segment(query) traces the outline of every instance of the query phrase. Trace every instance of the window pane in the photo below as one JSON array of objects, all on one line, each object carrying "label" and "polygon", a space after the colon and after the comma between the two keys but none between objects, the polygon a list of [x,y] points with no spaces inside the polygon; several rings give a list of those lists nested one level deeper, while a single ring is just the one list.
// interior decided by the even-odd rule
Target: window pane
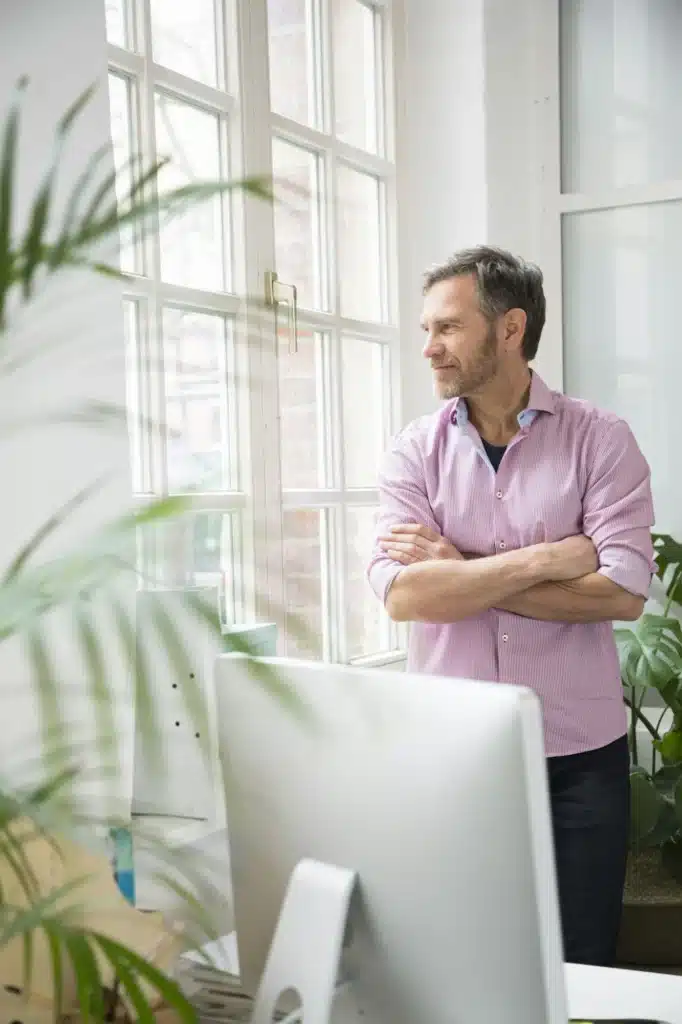
[{"label": "window pane", "polygon": [[375,177],[340,164],[337,177],[338,197],[338,248],[340,287],[340,305],[342,315],[355,319],[378,321],[382,319],[382,305],[379,184]]},{"label": "window pane", "polygon": [[377,151],[377,106],[376,25],[377,16],[373,10],[358,0],[333,0],[334,90],[335,132],[338,138],[349,144],[373,152]]},{"label": "window pane", "polygon": [[324,638],[325,602],[324,597],[326,586],[324,569],[326,538],[326,517],[324,512],[316,509],[286,509],[283,513],[285,598],[286,602],[286,655],[322,658],[325,647]]},{"label": "window pane", "polygon": [[347,572],[345,599],[347,634],[347,654],[349,659],[382,652],[390,649],[390,624],[381,604],[372,591],[366,577],[366,571],[373,543],[378,510],[368,506],[351,506],[346,509]]},{"label": "window pane", "polygon": [[[160,191],[200,181],[215,180],[221,177],[220,128],[218,117],[161,93],[156,93],[156,121],[157,149],[160,157],[169,157],[171,162],[159,175]],[[216,291],[225,288],[225,248],[221,199],[217,197],[192,208],[160,229],[161,277],[169,283]]]},{"label": "window pane", "polygon": [[387,411],[384,396],[384,345],[343,336],[341,344],[343,399],[343,446],[346,488],[377,486],[377,476],[379,461],[385,447]]},{"label": "window pane", "polygon": [[272,145],[273,175],[278,184],[278,194],[274,209],[276,258],[277,271],[281,281],[297,286],[299,305],[309,308],[321,308],[320,235],[318,158],[309,151],[275,138]]},{"label": "window pane", "polygon": [[109,43],[123,47],[127,47],[129,44],[127,28],[126,7],[126,0],[105,0],[106,28],[107,39]]},{"label": "window pane", "polygon": [[147,531],[147,542],[154,545],[155,582],[162,586],[182,587],[219,588],[222,616],[227,623],[236,623],[241,611],[242,547],[240,514],[235,511],[212,510],[186,515],[161,524],[158,529]]},{"label": "window pane", "polygon": [[580,3],[559,3],[561,15],[561,77],[562,185],[565,192],[590,192],[599,188],[643,184],[682,177],[682,63],[679,58],[679,43],[682,32],[682,6],[677,2],[654,2],[650,0],[584,0]]},{"label": "window pane", "polygon": [[216,51],[216,25],[214,0],[151,0],[152,38],[153,55],[156,62],[188,77],[213,86],[218,85]]},{"label": "window pane", "polygon": [[236,620],[237,591],[240,574],[241,550],[239,531],[239,515],[234,512],[211,511],[193,515],[190,536],[188,585],[202,587],[218,586],[221,592],[224,621],[234,624]]},{"label": "window pane", "polygon": [[679,415],[679,372],[682,368],[677,329],[679,318],[679,255],[682,232],[682,202],[661,203],[577,214],[564,217],[563,236],[565,345],[564,350],[566,392],[620,414],[629,424],[651,466],[657,531],[679,533],[682,498],[679,469],[679,453],[682,446],[682,422]]},{"label": "window pane", "polygon": [[[124,208],[126,198],[130,193],[133,182],[131,170],[131,160],[136,153],[136,144],[132,111],[132,86],[130,80],[124,76],[110,73],[108,77],[109,89],[111,135],[116,176],[116,194],[120,209]],[[119,261],[121,269],[131,273],[137,270],[137,257],[133,230],[129,227],[121,230]]]},{"label": "window pane", "polygon": [[314,53],[313,0],[268,0],[269,58],[271,109],[276,113],[304,124],[316,125],[316,100],[314,78]]},{"label": "window pane", "polygon": [[230,449],[234,438],[230,425],[227,380],[234,379],[228,363],[228,348],[232,348],[232,323],[221,317],[167,308],[163,312],[164,367],[166,402],[166,421],[168,430],[167,459],[169,491],[176,493],[196,489],[203,491],[219,491],[232,489]]},{"label": "window pane", "polygon": [[280,332],[279,361],[279,382],[282,484],[283,489],[312,489],[325,485],[325,474],[321,420],[323,413],[323,341],[322,336],[299,330],[298,351],[290,355],[288,348],[288,334]]}]

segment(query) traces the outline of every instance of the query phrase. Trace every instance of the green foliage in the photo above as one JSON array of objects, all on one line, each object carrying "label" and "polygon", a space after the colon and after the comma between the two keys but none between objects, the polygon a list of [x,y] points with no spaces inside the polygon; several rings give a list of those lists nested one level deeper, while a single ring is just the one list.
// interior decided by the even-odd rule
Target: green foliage
[{"label": "green foliage", "polygon": [[[27,846],[32,835],[51,841],[53,830],[63,831],[88,821],[74,800],[73,784],[82,774],[76,767],[99,757],[101,771],[117,771],[118,746],[114,710],[116,697],[109,664],[112,638],[128,675],[137,682],[137,730],[144,730],[151,750],[158,746],[157,716],[147,661],[139,636],[152,637],[166,653],[169,664],[182,680],[187,713],[203,737],[206,712],[198,692],[187,686],[189,657],[183,637],[183,622],[194,621],[219,634],[218,614],[195,592],[174,605],[157,605],[144,622],[124,598],[126,578],[137,584],[133,552],[137,534],[186,513],[185,499],[162,497],[112,523],[65,555],[45,558],[45,544],[97,493],[102,481],[81,490],[51,516],[18,551],[0,580],[0,643],[20,639],[41,713],[44,745],[37,761],[48,772],[47,782],[16,794],[0,781],[0,949],[19,936],[23,942],[26,982],[30,982],[35,934],[45,934],[52,956],[54,993],[59,1005],[65,962],[74,970],[84,1020],[105,1020],[110,1007],[101,988],[101,956],[113,966],[120,990],[126,994],[140,1020],[153,1020],[145,986],[151,985],[188,1022],[195,1015],[174,984],[147,962],[105,936],[73,925],[63,905],[79,891],[77,881],[46,896],[39,894]],[[102,171],[110,159],[110,146],[102,147],[90,157],[56,224],[54,201],[62,154],[76,120],[92,98],[93,88],[81,94],[57,125],[52,161],[33,201],[22,236],[16,237],[15,205],[22,96],[29,83],[22,79],[0,135],[0,345],[14,313],[31,302],[47,278],[73,266],[120,277],[120,271],[101,262],[101,243],[116,238],[123,227],[155,231],[162,222],[211,197],[240,191],[269,201],[270,183],[260,180],[203,182],[162,193],[157,186],[162,163],[144,169],[136,157],[132,164],[132,185],[122,201],[116,200],[116,174]],[[49,631],[56,619],[69,622],[81,671],[95,713],[96,737],[82,750],[70,735],[60,695],[63,667]],[[168,875],[169,882],[194,910],[198,935],[209,930],[199,879],[184,884]],[[72,411],[70,422],[90,425],[120,417],[120,411],[103,407]],[[22,904],[14,906],[1,885],[9,873],[23,894]],[[265,670],[253,678],[281,697],[276,679]],[[17,821],[31,821],[33,831],[16,832]]]},{"label": "green foliage", "polygon": [[12,213],[17,171],[21,97],[28,80],[22,79],[18,86],[16,99],[7,117],[0,155],[0,330],[7,326],[6,316],[9,297],[15,287],[20,286],[24,302],[31,298],[41,274],[51,274],[70,266],[89,267],[97,272],[121,276],[118,270],[99,261],[93,253],[98,243],[119,235],[121,229],[132,225],[142,230],[156,230],[160,221],[178,216],[192,206],[215,196],[240,191],[265,199],[271,199],[271,185],[262,179],[229,180],[195,183],[160,193],[156,187],[159,174],[166,161],[160,161],[143,170],[138,156],[132,159],[133,182],[126,196],[119,202],[116,193],[116,172],[111,172],[101,182],[83,210],[84,198],[104,160],[108,158],[109,147],[103,147],[94,154],[71,192],[62,221],[56,232],[52,230],[51,215],[61,153],[75,121],[92,96],[93,88],[86,90],[60,120],[57,130],[52,164],[33,203],[24,236],[15,243],[12,237]]},{"label": "green foliage", "polygon": [[[633,629],[615,630],[626,702],[631,709],[630,747],[633,767],[631,775],[632,801],[631,841],[634,848],[659,847],[666,850],[682,842],[682,625],[674,613],[682,608],[682,546],[669,535],[655,534],[653,538],[658,576],[666,588],[666,606],[662,615],[644,614]],[[636,728],[639,722],[651,736],[653,756],[650,770],[641,764]],[[643,707],[646,693],[654,688],[661,696],[664,708]],[[663,716],[671,718],[670,725],[662,730]]]}]

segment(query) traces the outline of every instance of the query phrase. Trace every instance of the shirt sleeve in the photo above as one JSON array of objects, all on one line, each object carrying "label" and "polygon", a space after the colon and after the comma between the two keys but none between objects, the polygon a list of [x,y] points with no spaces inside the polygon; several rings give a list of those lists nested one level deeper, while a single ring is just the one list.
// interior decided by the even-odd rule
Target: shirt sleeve
[{"label": "shirt sleeve", "polygon": [[399,524],[416,523],[433,529],[440,533],[442,529],[436,521],[426,493],[422,456],[416,439],[400,435],[383,459],[379,474],[379,498],[380,508],[376,529],[375,540],[367,573],[369,582],[377,597],[384,602],[395,579],[404,566],[388,557],[378,544],[379,537],[388,533],[391,526]]},{"label": "shirt sleeve", "polygon": [[617,421],[605,434],[596,452],[593,464],[590,470],[583,505],[583,533],[591,538],[597,550],[599,562],[598,572],[631,593],[644,598],[648,597],[652,577],[656,569],[651,533],[654,520],[654,513],[650,482],[650,469],[629,427],[622,421]]}]

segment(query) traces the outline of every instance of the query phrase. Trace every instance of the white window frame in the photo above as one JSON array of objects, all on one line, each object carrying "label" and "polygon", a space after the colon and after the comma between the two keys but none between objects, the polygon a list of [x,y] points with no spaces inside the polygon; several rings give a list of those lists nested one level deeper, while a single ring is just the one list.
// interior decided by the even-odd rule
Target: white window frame
[{"label": "white window frame", "polygon": [[561,177],[560,32],[560,0],[533,0],[535,33],[534,52],[536,57],[534,106],[538,112],[537,133],[539,149],[540,188],[539,192],[541,235],[540,243],[541,263],[545,276],[545,285],[548,301],[548,316],[552,317],[550,329],[554,343],[549,358],[554,379],[564,381],[564,353],[562,293],[563,289],[562,256],[562,221],[566,215],[607,209],[612,210],[682,199],[682,179],[672,179],[644,184],[596,190],[586,193],[563,191]]},{"label": "white window frame", "polygon": [[[243,565],[235,586],[233,613],[243,622],[278,619],[285,602],[282,524],[283,508],[316,508],[339,514],[334,543],[329,546],[329,561],[324,567],[325,659],[347,661],[344,589],[347,561],[343,508],[378,504],[378,489],[323,488],[282,493],[278,424],[277,340],[274,318],[255,314],[241,296],[263,296],[265,272],[275,268],[273,217],[268,206],[249,197],[234,197],[228,222],[234,293],[212,292],[161,283],[159,239],[152,233],[137,255],[147,275],[128,275],[123,297],[136,303],[139,343],[134,350],[137,379],[146,385],[133,396],[132,411],[157,423],[164,420],[165,399],[160,317],[164,305],[233,318],[237,332],[237,372],[251,382],[249,402],[241,402],[233,425],[239,435],[240,490],[191,497],[193,511],[240,512]],[[230,177],[248,176],[271,169],[270,139],[275,135],[316,152],[325,171],[323,191],[331,197],[338,160],[377,177],[383,190],[382,257],[384,268],[386,323],[365,323],[342,317],[338,309],[339,277],[334,261],[337,211],[329,203],[322,235],[330,240],[325,254],[334,312],[299,311],[300,323],[334,341],[332,361],[324,383],[332,424],[322,441],[324,450],[331,453],[338,484],[343,474],[340,344],[344,333],[385,345],[390,368],[385,371],[385,441],[400,425],[400,360],[396,148],[396,66],[402,52],[396,18],[402,19],[402,7],[394,0],[360,0],[380,14],[383,31],[376,44],[383,58],[375,63],[382,78],[377,94],[387,114],[378,121],[388,127],[375,155],[336,140],[331,133],[307,127],[270,111],[267,57],[267,0],[225,0],[217,20],[226,49],[217,62],[227,68],[226,90],[210,87],[153,63],[149,0],[134,0],[135,22],[129,26],[137,51],[108,44],[109,70],[138,84],[133,114],[138,146],[148,162],[156,153],[153,94],[158,87],[226,119]],[[167,493],[165,438],[158,432],[142,431],[140,491],[145,495]],[[320,18],[322,58],[329,70],[324,98],[324,128],[333,124],[333,80],[330,18]],[[405,630],[389,624],[386,650],[364,656],[359,661],[390,665],[404,656]],[[184,582],[185,526],[169,549],[177,551],[177,566],[165,575],[175,584]],[[320,10],[329,11],[326,0],[317,0]],[[241,115],[249,110],[248,124]]]}]

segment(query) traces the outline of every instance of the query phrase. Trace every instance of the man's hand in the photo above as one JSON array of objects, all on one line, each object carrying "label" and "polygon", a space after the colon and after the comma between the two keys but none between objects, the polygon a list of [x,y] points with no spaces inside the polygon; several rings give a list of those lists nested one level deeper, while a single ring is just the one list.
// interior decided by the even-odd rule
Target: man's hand
[{"label": "man's hand", "polygon": [[595,572],[599,566],[597,553],[593,542],[582,534],[542,545],[546,560],[546,580],[553,582],[561,582],[577,579]]},{"label": "man's hand", "polygon": [[437,532],[419,524],[399,524],[391,527],[390,535],[386,535],[379,538],[379,545],[388,557],[405,565],[409,565],[422,561],[449,559],[462,559],[463,557],[458,550]]}]

